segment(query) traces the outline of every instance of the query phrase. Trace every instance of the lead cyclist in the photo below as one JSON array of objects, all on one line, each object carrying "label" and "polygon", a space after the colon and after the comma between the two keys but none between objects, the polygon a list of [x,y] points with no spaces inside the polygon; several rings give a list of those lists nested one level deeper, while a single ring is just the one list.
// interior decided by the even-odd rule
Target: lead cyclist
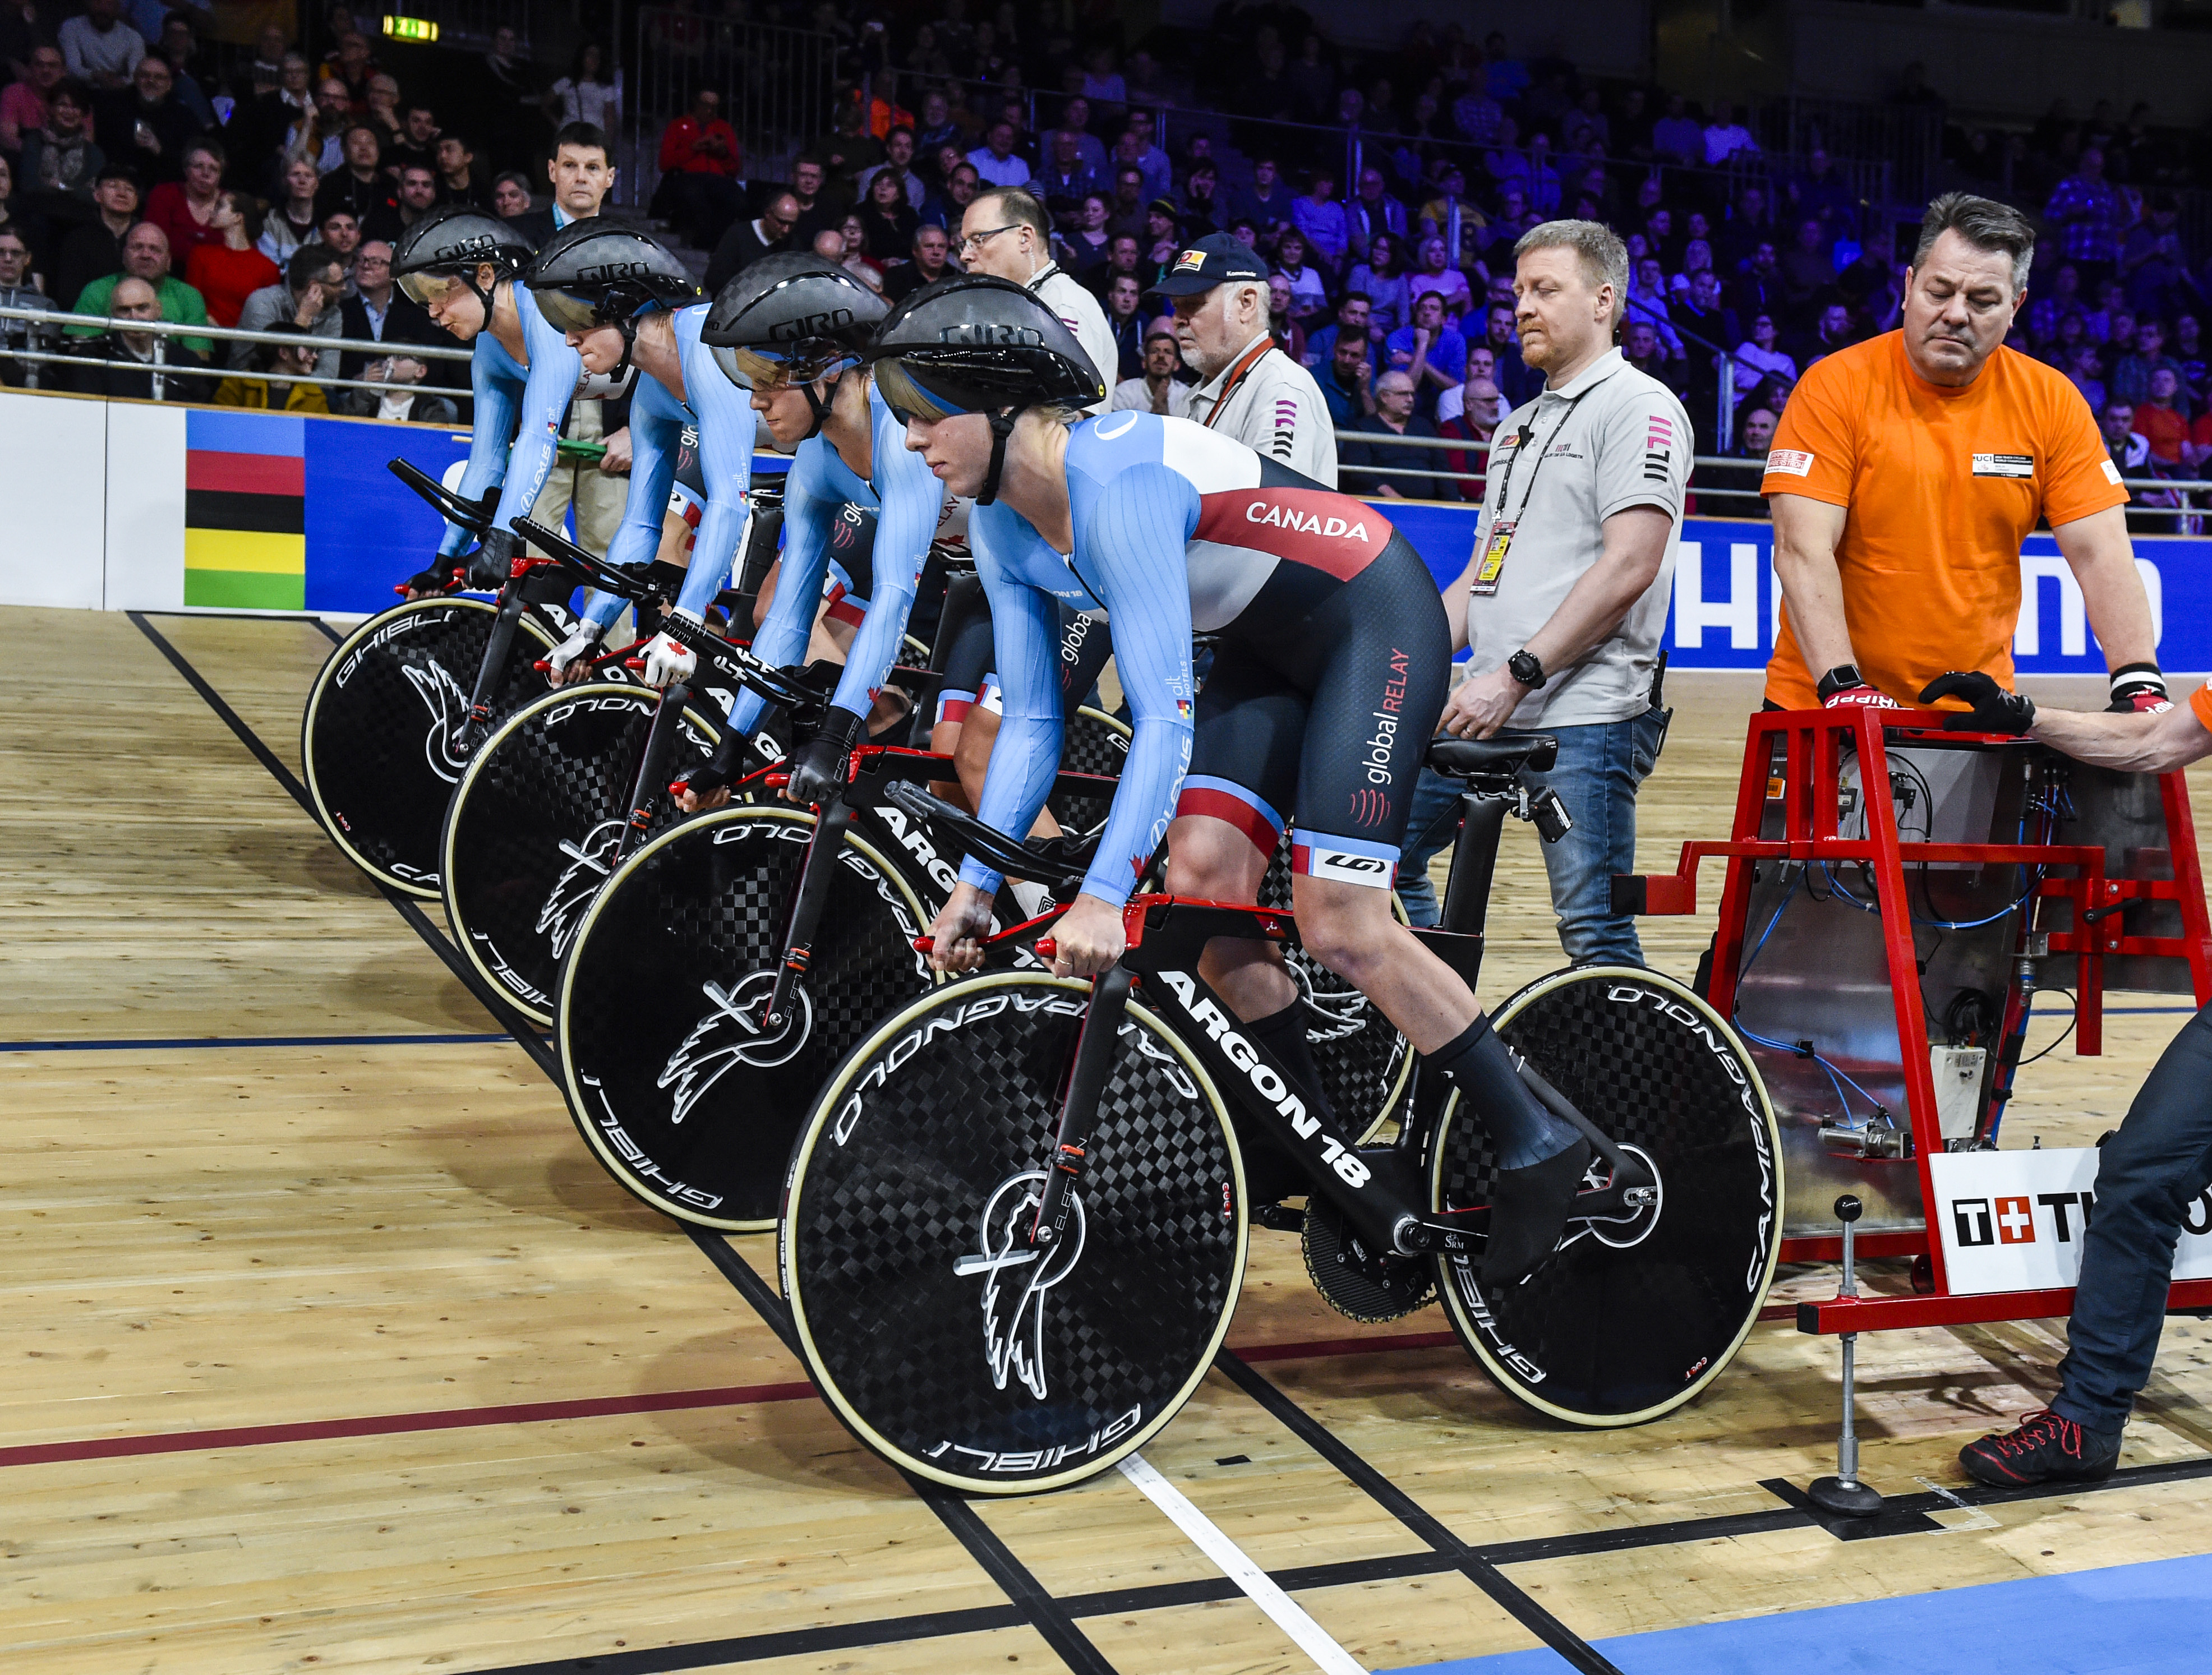
[{"label": "lead cyclist", "polygon": [[434,564],[402,585],[410,600],[446,592],[453,571],[465,563],[470,586],[499,590],[521,544],[508,520],[530,513],[554,461],[560,426],[572,397],[622,393],[619,380],[586,380],[577,353],[541,314],[531,293],[516,281],[535,257],[530,242],[507,222],[473,209],[455,205],[434,210],[400,236],[392,265],[398,289],[425,309],[434,323],[473,349],[470,365],[474,428],[458,493],[474,501],[495,487],[501,491],[497,513],[477,553],[464,555],[467,531],[448,520]]},{"label": "lead cyclist", "polygon": [[[969,536],[991,607],[1004,713],[977,812],[1000,832],[1026,832],[1051,784],[1061,743],[1057,604],[1108,618],[1135,734],[1102,841],[1077,901],[1056,926],[1056,974],[1089,977],[1111,966],[1127,948],[1121,910],[1164,834],[1171,895],[1255,901],[1271,854],[1294,811],[1293,903],[1309,955],[1367,994],[1431,1065],[1462,1089],[1495,1138],[1499,1164],[1483,1283],[1510,1285],[1533,1271],[1553,1249],[1592,1154],[1588,1141],[1534,1099],[1467,984],[1390,913],[1395,857],[1417,776],[1445,697],[1451,639],[1438,591],[1422,559],[1382,515],[1194,422],[1133,411],[1075,419],[1100,393],[1097,378],[1072,334],[1030,294],[998,279],[966,276],[921,289],[887,317],[871,355],[878,389],[932,470],[952,493],[976,496]],[[1223,938],[1200,962],[1206,980],[1324,1109],[1293,980],[1272,944]],[[978,966],[998,876],[970,858],[932,931],[940,970]],[[1302,1189],[1304,1177],[1288,1158],[1246,1143],[1255,1203]],[[1204,692],[1192,693],[1193,628],[1220,637]]]}]

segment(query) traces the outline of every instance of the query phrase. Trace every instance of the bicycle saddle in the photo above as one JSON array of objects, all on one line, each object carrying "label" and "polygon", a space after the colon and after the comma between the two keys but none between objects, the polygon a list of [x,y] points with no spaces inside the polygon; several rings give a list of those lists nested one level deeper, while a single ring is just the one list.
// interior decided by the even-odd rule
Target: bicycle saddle
[{"label": "bicycle saddle", "polygon": [[1456,778],[1510,778],[1526,768],[1540,772],[1550,769],[1557,761],[1558,740],[1549,735],[1522,739],[1437,739],[1428,746],[1426,763],[1441,774]]}]

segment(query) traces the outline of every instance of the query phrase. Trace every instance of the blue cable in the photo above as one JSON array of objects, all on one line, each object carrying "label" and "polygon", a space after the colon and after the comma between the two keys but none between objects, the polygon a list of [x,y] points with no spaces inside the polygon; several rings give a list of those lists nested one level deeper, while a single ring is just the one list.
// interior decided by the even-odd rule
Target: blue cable
[{"label": "blue cable", "polygon": [[[1848,1083],[1875,1112],[1884,1108],[1863,1087],[1819,1053],[1795,1043],[1765,1038],[1741,1023],[1739,1012],[1730,1022],[1746,1038],[1757,1044],[1796,1056],[1809,1055],[1828,1077],[1846,1126],[1851,1126],[1851,1114],[1840,1083]],[[1796,893],[1795,881],[1778,906],[1739,975],[1739,984],[1756,962]]]}]

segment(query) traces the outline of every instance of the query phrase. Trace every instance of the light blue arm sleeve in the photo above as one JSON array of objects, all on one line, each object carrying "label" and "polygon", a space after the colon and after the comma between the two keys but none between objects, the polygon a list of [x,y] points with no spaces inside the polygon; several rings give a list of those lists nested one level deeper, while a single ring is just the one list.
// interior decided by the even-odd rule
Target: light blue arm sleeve
[{"label": "light blue arm sleeve", "polygon": [[[513,361],[488,331],[477,337],[470,365],[474,418],[470,448],[458,493],[474,502],[502,483],[509,469],[509,447],[525,389]],[[438,549],[441,556],[458,555],[467,549],[471,538],[461,526],[448,519]]]},{"label": "light blue arm sleeve", "polygon": [[852,645],[833,700],[834,706],[865,718],[896,658],[944,503],[944,488],[921,455],[905,449],[903,430],[871,392],[874,419],[872,453],[872,482],[879,503],[872,554],[873,580],[866,612]]},{"label": "light blue arm sleeve", "polygon": [[[817,437],[801,445],[785,478],[783,543],[774,600],[753,641],[754,654],[769,666],[781,668],[799,662],[805,654],[821,597],[823,571],[828,567],[828,525],[839,504],[824,492],[822,456],[830,446]],[[731,714],[732,726],[744,736],[752,737],[767,701],[749,689],[739,692]]]},{"label": "light blue arm sleeve", "polygon": [[[1200,513],[1199,496],[1188,479],[1163,464],[1147,463],[1119,472],[1076,503],[1077,546],[1097,594],[1109,609],[1117,671],[1133,716],[1133,737],[1099,844],[1083,885],[1084,892],[1117,906],[1126,901],[1166,831],[1191,760],[1194,734],[1189,586],[1184,554]],[[1058,680],[1057,640],[1048,640],[1048,680]]]},{"label": "light blue arm sleeve", "polygon": [[[1027,836],[1047,796],[1058,768],[1062,737],[1058,645],[1059,614],[1054,598],[1020,579],[1016,562],[1018,549],[1040,541],[1024,523],[1001,505],[976,507],[969,520],[970,543],[992,615],[995,661],[1005,707],[989,760],[978,813],[983,822],[1018,841]],[[962,865],[959,880],[988,893],[996,891],[1003,876],[971,856]]]},{"label": "light blue arm sleeve", "polygon": [[[641,375],[635,382],[631,411],[632,466],[622,521],[605,555],[611,564],[634,567],[649,563],[655,555],[681,443],[684,410],[658,380]],[[621,614],[624,601],[593,590],[587,595],[580,614],[603,631]]]},{"label": "light blue arm sleeve", "polygon": [[515,283],[512,291],[524,328],[529,367],[521,398],[520,422],[514,440],[495,521],[497,528],[510,528],[512,519],[530,514],[555,462],[561,427],[582,374],[580,357],[567,343],[564,335],[544,319],[526,287]]},{"label": "light blue arm sleeve", "polygon": [[[748,496],[757,421],[747,391],[741,391],[724,374],[697,337],[697,326],[707,311],[701,306],[695,319],[678,319],[678,330],[687,393],[697,425],[699,459],[708,499],[677,606],[702,618],[728,580],[746,524],[750,506]],[[659,505],[665,507],[669,491],[665,482],[659,492]],[[639,561],[651,559],[653,549],[648,549]],[[655,513],[655,545],[657,549],[659,513]]]}]

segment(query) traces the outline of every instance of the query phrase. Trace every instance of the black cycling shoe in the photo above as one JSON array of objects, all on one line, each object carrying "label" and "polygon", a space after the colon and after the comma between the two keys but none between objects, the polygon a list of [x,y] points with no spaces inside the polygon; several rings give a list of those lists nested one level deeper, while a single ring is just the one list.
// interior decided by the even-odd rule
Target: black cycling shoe
[{"label": "black cycling shoe", "polygon": [[2115,1472],[2122,1442],[2122,1433],[2096,1434],[2046,1409],[2032,1413],[2013,1431],[1986,1435],[1960,1449],[1960,1460],[1969,1476],[1983,1484],[1996,1488],[2021,1487],[2051,1481],[2102,1482]]},{"label": "black cycling shoe", "polygon": [[1486,1287],[1511,1286],[1534,1271],[1551,1254],[1558,1242],[1594,1152],[1588,1139],[1578,1138],[1564,1151],[1532,1166],[1498,1172],[1492,1192],[1490,1229],[1480,1279]]}]

